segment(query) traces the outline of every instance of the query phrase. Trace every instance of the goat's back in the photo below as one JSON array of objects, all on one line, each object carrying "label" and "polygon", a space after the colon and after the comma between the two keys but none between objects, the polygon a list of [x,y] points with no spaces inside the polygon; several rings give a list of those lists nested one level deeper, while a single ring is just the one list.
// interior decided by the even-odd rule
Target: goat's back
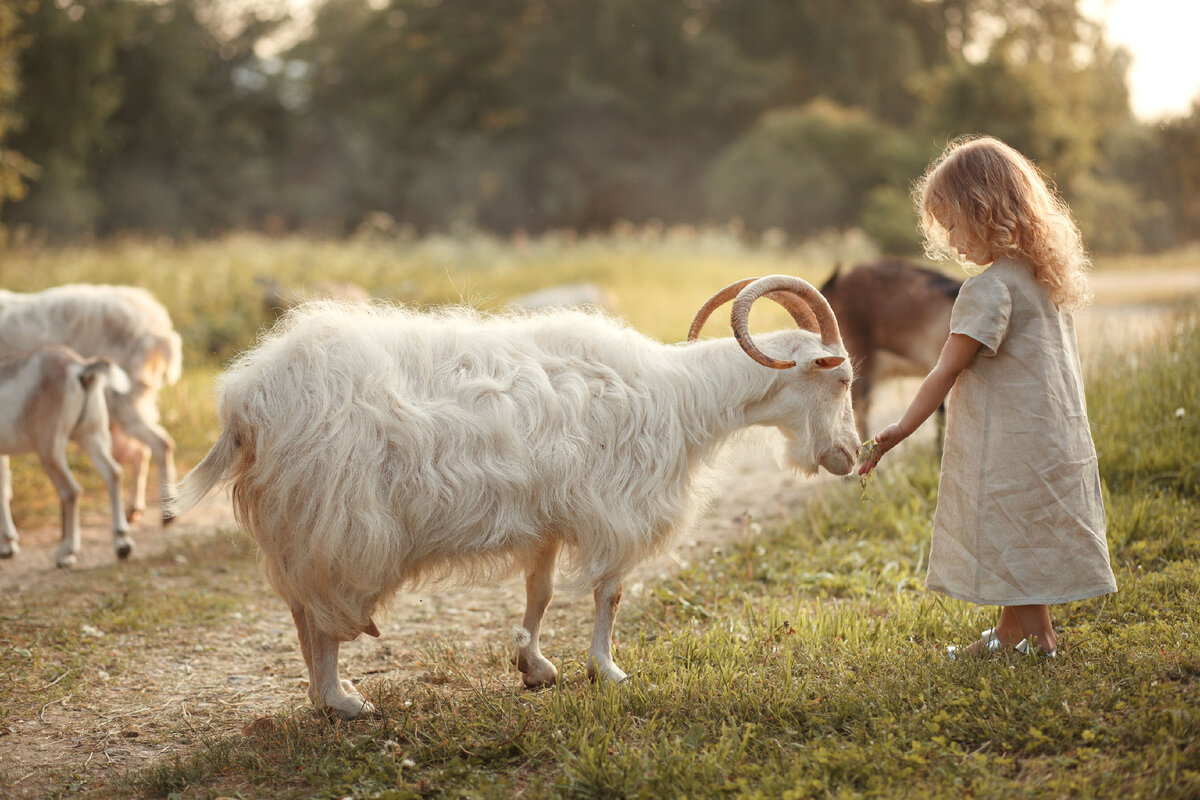
[{"label": "goat's back", "polygon": [[857,266],[845,273],[836,272],[821,289],[835,312],[847,349],[856,361],[876,351],[883,351],[914,362],[922,370],[928,370],[934,363],[948,333],[950,313],[962,282],[942,273],[900,260],[885,260]]},{"label": "goat's back", "polygon": [[42,344],[64,344],[84,357],[106,356],[119,363],[132,378],[156,389],[163,381],[174,383],[181,374],[181,340],[172,327],[169,313],[148,291],[137,287],[82,284],[69,284],[27,294],[0,291],[0,357],[16,357]]}]

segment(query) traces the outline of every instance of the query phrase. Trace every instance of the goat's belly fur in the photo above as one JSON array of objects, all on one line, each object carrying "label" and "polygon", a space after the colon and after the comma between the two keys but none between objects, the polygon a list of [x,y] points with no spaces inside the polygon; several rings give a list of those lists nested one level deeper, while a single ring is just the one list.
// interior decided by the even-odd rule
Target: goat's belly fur
[{"label": "goat's belly fur", "polygon": [[[226,428],[237,435],[242,458],[232,479],[237,518],[259,544],[269,579],[289,603],[307,606],[320,630],[346,640],[361,633],[374,611],[403,585],[450,577],[477,580],[521,569],[548,539],[564,542],[568,575],[581,587],[624,573],[669,542],[672,533],[689,522],[697,500],[680,434],[634,379],[647,365],[634,362],[623,372],[621,357],[610,352],[593,364],[574,351],[558,358],[544,341],[530,335],[506,351],[493,340],[480,348],[478,322],[456,335],[457,317],[448,316],[439,330],[396,309],[345,321],[335,309],[301,318],[290,329],[249,352],[223,379],[221,406]],[[596,326],[597,347],[621,348],[611,325]],[[590,318],[580,314],[571,321],[586,326]]]}]

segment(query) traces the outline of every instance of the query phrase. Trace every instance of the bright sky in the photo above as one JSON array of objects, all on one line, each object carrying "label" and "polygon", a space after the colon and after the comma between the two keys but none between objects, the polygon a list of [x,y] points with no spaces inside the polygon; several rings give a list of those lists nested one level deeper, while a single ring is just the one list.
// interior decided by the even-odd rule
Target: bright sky
[{"label": "bright sky", "polygon": [[1200,2],[1196,0],[1082,0],[1081,7],[1087,16],[1105,21],[1108,41],[1115,45],[1122,45],[1130,51],[1133,60],[1128,77],[1132,110],[1142,120],[1189,114],[1192,102],[1200,92],[1200,60],[1195,51],[1197,37],[1200,33]]}]

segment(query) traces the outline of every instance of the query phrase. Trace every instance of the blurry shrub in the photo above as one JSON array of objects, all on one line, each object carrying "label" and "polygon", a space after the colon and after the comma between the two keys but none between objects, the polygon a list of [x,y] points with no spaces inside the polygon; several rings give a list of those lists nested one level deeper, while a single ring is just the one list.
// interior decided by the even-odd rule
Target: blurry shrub
[{"label": "blurry shrub", "polygon": [[907,193],[892,186],[879,186],[868,193],[861,216],[861,227],[870,238],[875,241],[882,252],[893,255],[921,255],[922,246],[917,217],[913,201]]},{"label": "blurry shrub", "polygon": [[1084,174],[1073,182],[1070,194],[1070,205],[1089,249],[1097,253],[1122,253],[1142,250],[1148,247],[1159,249],[1165,245],[1167,223],[1165,207],[1159,202],[1149,203],[1142,200],[1134,188],[1121,181]]},{"label": "blurry shrub", "polygon": [[705,178],[705,194],[709,212],[716,218],[741,217],[750,228],[760,230],[779,226],[792,235],[801,235],[825,228],[856,226],[873,190],[891,185],[898,193],[922,168],[925,156],[901,132],[861,111],[819,100],[798,108],[769,113],[718,156]]}]

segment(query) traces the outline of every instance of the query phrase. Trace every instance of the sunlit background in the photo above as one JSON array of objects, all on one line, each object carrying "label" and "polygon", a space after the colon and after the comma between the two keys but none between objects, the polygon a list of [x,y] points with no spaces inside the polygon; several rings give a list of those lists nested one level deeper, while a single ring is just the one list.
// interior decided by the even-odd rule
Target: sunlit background
[{"label": "sunlit background", "polygon": [[722,227],[748,239],[769,235],[797,241],[832,232],[860,231],[886,253],[919,253],[908,189],[932,156],[957,135],[989,132],[1032,156],[1070,201],[1092,250],[1102,254],[1171,250],[1200,238],[1200,61],[1189,54],[1200,6],[1176,0],[928,0],[781,3],[762,0],[515,0],[481,3],[448,0],[11,0],[0,7],[0,219],[7,241],[76,241],[130,234],[206,238],[241,231],[339,238],[362,230],[410,235],[468,230],[508,237],[563,231],[591,234],[622,225]]}]

